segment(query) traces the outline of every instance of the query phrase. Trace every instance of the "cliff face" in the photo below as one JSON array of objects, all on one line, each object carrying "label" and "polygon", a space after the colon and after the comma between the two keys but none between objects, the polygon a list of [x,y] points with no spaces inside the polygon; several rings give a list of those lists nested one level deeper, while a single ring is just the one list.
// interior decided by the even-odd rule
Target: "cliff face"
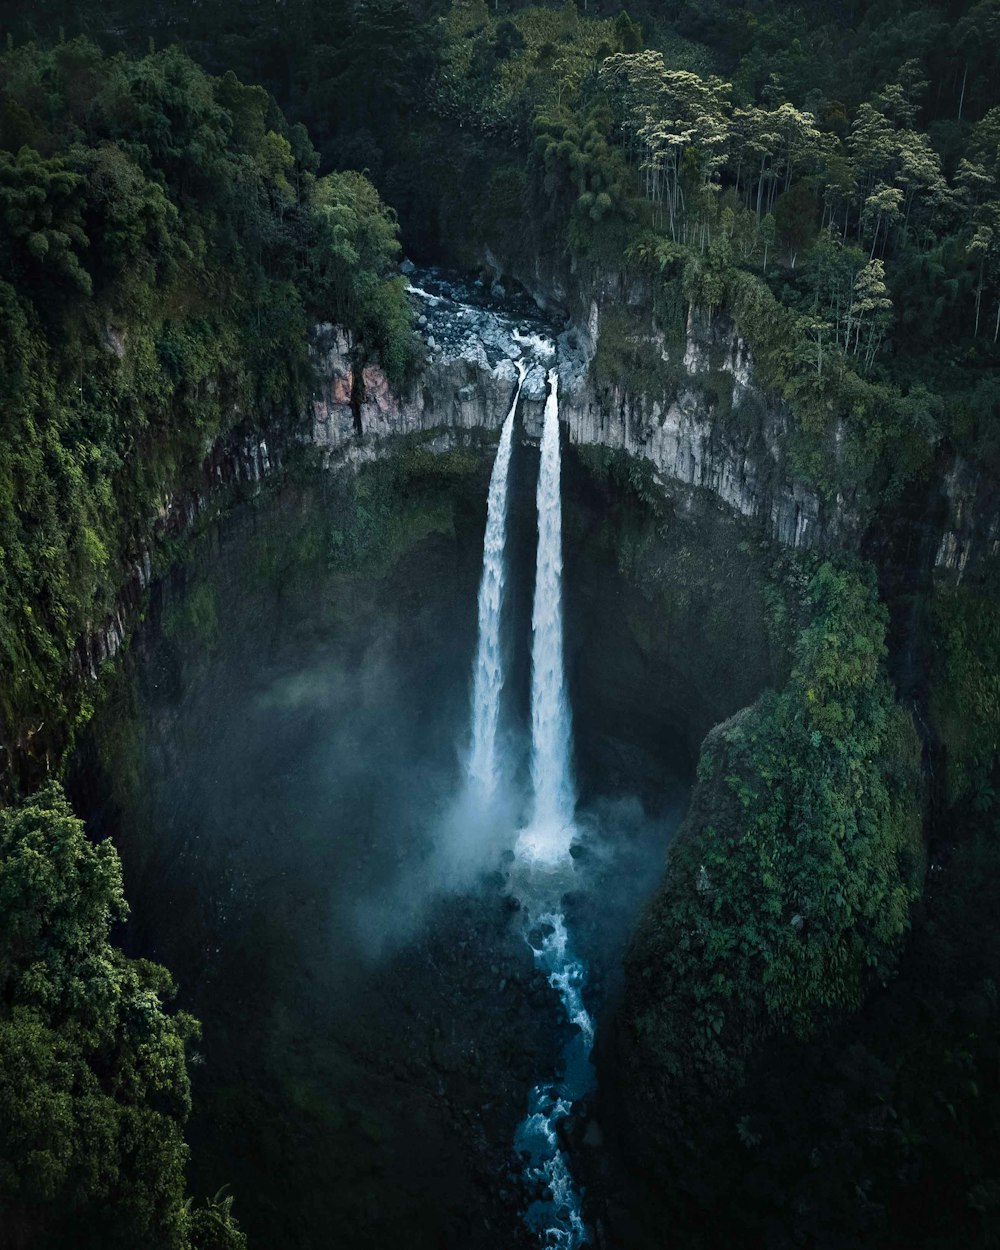
[{"label": "cliff face", "polygon": [[[649,460],[663,481],[710,492],[729,508],[759,524],[777,544],[797,548],[854,545],[861,529],[858,514],[849,502],[841,498],[833,507],[825,506],[818,494],[793,478],[786,452],[791,415],[756,385],[750,352],[730,321],[690,316],[683,351],[656,343],[666,364],[680,365],[682,381],[670,399],[634,391],[621,383],[599,392],[583,381],[564,408],[571,442],[608,446]],[[590,322],[600,328],[600,309],[594,303]]]},{"label": "cliff face", "polygon": [[[511,277],[530,292],[534,305],[503,288],[504,266],[487,251],[486,262],[498,276],[491,298],[484,289],[457,285],[436,274],[412,274],[426,356],[419,378],[406,394],[395,394],[377,364],[356,365],[352,341],[342,329],[326,323],[316,327],[312,345],[317,378],[303,426],[283,418],[267,436],[239,435],[207,451],[198,486],[176,494],[165,490],[163,505],[130,563],[119,608],[80,642],[79,668],[92,677],[101,661],[115,654],[128,634],[128,617],[149,581],[156,541],[182,532],[220,497],[219,487],[264,480],[280,461],[283,445],[301,441],[317,450],[328,468],[357,465],[386,453],[400,437],[421,436],[432,450],[489,437],[499,429],[518,383],[517,360],[528,363],[521,394],[523,430],[529,438],[539,436],[549,368],[558,368],[561,417],[571,444],[604,447],[646,459],[674,509],[695,515],[711,499],[749,521],[774,542],[787,548],[823,550],[860,548],[874,517],[870,503],[853,495],[826,500],[795,476],[788,452],[795,421],[789,409],[758,384],[751,354],[729,318],[689,312],[683,341],[669,342],[655,326],[650,285],[614,273],[582,274],[534,256],[510,268]],[[1000,504],[995,487],[972,465],[956,459],[945,467],[934,505],[925,509],[923,547],[934,551],[934,570],[953,580],[1000,553]],[[658,388],[627,377],[601,383],[592,367],[609,314],[626,316],[635,342],[663,364],[672,384]]]},{"label": "cliff face", "polygon": [[354,366],[352,341],[342,329],[328,324],[317,327],[313,348],[317,385],[310,406],[307,440],[321,452],[327,467],[374,459],[392,440],[413,435],[441,434],[443,443],[450,443],[458,432],[499,430],[517,384],[517,370],[509,355],[490,361],[477,335],[461,343],[459,350],[429,350],[427,364],[409,394],[401,396],[392,391],[382,370],[377,365]]},{"label": "cliff face", "polygon": [[[729,317],[689,312],[683,349],[666,343],[653,324],[654,295],[650,281],[596,268],[570,257],[527,248],[523,254],[500,257],[487,247],[480,258],[485,269],[521,284],[553,319],[567,320],[591,357],[596,349],[606,311],[622,310],[635,322],[636,332],[668,360],[681,364],[685,382],[671,399],[625,384],[600,393],[582,384],[562,407],[572,440],[613,446],[650,459],[664,480],[707,489],[742,515],[755,519],[781,546],[854,549],[870,540],[879,545],[879,500],[854,491],[827,501],[795,475],[788,456],[789,434],[796,428],[793,412],[758,382],[750,353]],[[908,551],[933,549],[932,571],[951,583],[983,570],[1000,555],[1000,496],[993,473],[944,448],[932,472],[914,491],[924,496],[909,523],[916,530],[904,544]],[[729,412],[718,401],[723,374],[733,381]]]},{"label": "cliff face", "polygon": [[[668,345],[644,316],[642,293],[626,287],[595,292],[581,321],[553,337],[556,349],[551,359],[530,346],[517,318],[463,302],[459,291],[450,300],[432,296],[423,315],[428,360],[419,382],[406,396],[394,395],[379,368],[369,365],[359,372],[351,364],[351,344],[343,332],[331,326],[318,327],[315,349],[319,382],[312,404],[310,438],[329,464],[370,458],[387,439],[408,435],[499,429],[517,383],[515,358],[532,359],[522,394],[525,432],[538,435],[548,366],[559,367],[560,414],[572,444],[602,446],[649,460],[665,490],[708,491],[732,510],[759,523],[778,544],[793,547],[855,546],[862,526],[854,503],[840,498],[832,508],[792,476],[786,453],[791,415],[756,385],[750,353],[728,320],[691,315],[683,345]],[[590,366],[600,341],[604,307],[631,306],[637,318],[637,336],[681,379],[671,396],[643,393],[624,382],[599,387]]]},{"label": "cliff face", "polygon": [[944,520],[935,556],[935,569],[954,575],[960,581],[966,572],[1000,556],[1000,490],[995,482],[963,457],[956,456],[944,475],[942,487]]},{"label": "cliff face", "polygon": [[156,515],[150,521],[147,535],[139,544],[127,567],[115,612],[81,640],[75,659],[77,671],[95,681],[101,663],[116,656],[130,634],[135,612],[153,576],[154,559],[157,548],[164,540],[179,537],[218,502],[224,490],[247,484],[257,485],[281,466],[280,432],[276,431],[270,439],[248,432],[236,432],[210,448],[203,462],[197,483],[182,490],[165,491]]}]

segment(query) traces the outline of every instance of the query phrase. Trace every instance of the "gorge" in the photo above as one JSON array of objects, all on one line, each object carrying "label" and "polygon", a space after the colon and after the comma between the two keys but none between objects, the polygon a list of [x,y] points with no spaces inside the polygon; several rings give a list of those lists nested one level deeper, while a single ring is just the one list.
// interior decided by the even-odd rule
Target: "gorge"
[{"label": "gorge", "polygon": [[[413,274],[418,309],[437,299],[433,332],[459,323],[459,351],[440,367],[495,403],[487,427],[379,428],[372,398],[362,405],[359,441],[349,400],[322,408],[321,468],[307,465],[284,486],[263,475],[240,513],[216,521],[197,539],[191,573],[174,574],[136,652],[129,717],[117,699],[97,721],[83,772],[129,788],[107,827],[116,829],[142,930],[126,948],[176,969],[185,1005],[213,1024],[194,1078],[197,1112],[191,1129],[200,1186],[212,1192],[231,1177],[250,1237],[270,1241],[285,1225],[291,1190],[307,1242],[333,1217],[355,1244],[476,1237],[478,1245],[586,1244],[589,1236],[623,1236],[606,1204],[625,1160],[590,1059],[595,1021],[606,1029],[621,991],[621,954],[684,807],[702,735],[786,675],[773,598],[789,580],[772,539],[684,482],[670,511],[664,486],[632,481],[605,452],[568,447],[560,474],[560,381],[576,357],[549,346],[542,318],[532,323],[451,276]],[[255,1158],[232,1150],[251,1122],[285,1147],[268,1185]],[[388,420],[408,422],[407,409],[369,372],[368,396],[381,394]],[[455,390],[423,390],[423,412],[454,412]],[[570,705],[583,798],[575,815]],[[337,357],[327,394],[352,394]],[[325,433],[334,419],[353,431],[339,446]],[[320,1178],[331,1169],[343,1179],[333,1191]],[[271,438],[273,460],[292,454]],[[261,946],[274,949],[261,978]],[[177,778],[191,799],[177,803]]]},{"label": "gorge", "polygon": [[257,1246],[685,1250],[992,1250],[1000,1207],[1000,935],[992,919],[1000,864],[1000,415],[999,102],[996,4],[683,0],[521,4],[520,0],[311,0],[22,5],[0,15],[0,1074],[0,1250],[249,1250]]},{"label": "gorge", "polygon": [[[403,1235],[417,1246],[441,1237],[475,1236],[482,1245],[541,1244],[529,1231],[569,1221],[567,1245],[582,1244],[583,1210],[559,1211],[573,1195],[560,1122],[593,1085],[586,1053],[582,1053],[582,966],[567,948],[567,928],[578,929],[603,1000],[615,985],[615,955],[642,892],[651,885],[677,806],[663,810],[665,779],[679,806],[688,763],[661,756],[654,734],[618,745],[660,783],[648,813],[621,789],[622,765],[587,790],[577,817],[579,861],[569,855],[570,780],[540,802],[533,796],[530,739],[569,770],[566,695],[562,688],[561,613],[532,592],[537,561],[541,594],[559,594],[557,468],[539,502],[550,517],[549,542],[536,553],[535,451],[519,439],[510,458],[510,533],[503,535],[504,462],[498,453],[487,493],[478,454],[454,451],[417,461],[409,485],[382,482],[408,522],[402,555],[390,548],[379,580],[338,571],[327,525],[350,514],[350,493],[383,471],[377,462],[327,484],[313,482],[210,529],[188,573],[171,578],[135,650],[133,693],[98,719],[81,771],[104,776],[122,805],[108,819],[123,849],[128,889],[141,919],[126,947],[177,968],[184,1005],[213,1020],[193,1080],[202,1111],[191,1124],[196,1166],[211,1190],[228,1177],[257,1196],[240,1209],[250,1235],[268,1240],[285,1227],[292,1192],[304,1239],[316,1237],[332,1216],[356,1245]],[[232,1147],[248,1121],[284,1145],[284,1158],[262,1163]],[[493,802],[483,801],[479,745],[494,735]],[[474,574],[481,559],[479,633],[473,631]],[[488,492],[487,543],[479,547],[476,520]],[[528,674],[532,613],[537,614],[535,681]],[[586,577],[595,589],[616,571],[600,563]],[[557,454],[555,405],[550,406],[549,451]],[[569,629],[577,670],[587,646]],[[583,726],[601,719],[599,688]],[[342,1178],[334,1189],[319,1179],[331,1169]],[[566,890],[573,891],[571,912],[559,915]],[[381,1193],[377,1217],[364,1196]],[[408,505],[421,471],[431,474]],[[559,1198],[540,1202],[546,1184]]]},{"label": "gorge", "polygon": [[[181,979],[182,1003],[209,1022],[191,1132],[199,1187],[239,1189],[241,1221],[256,1241],[279,1236],[292,1192],[306,1243],[334,1218],[358,1246],[406,1235],[415,1246],[474,1235],[479,1245],[589,1245],[588,1237],[647,1236],[637,1198],[626,1217],[606,1205],[627,1163],[590,1062],[594,1018],[606,1028],[621,989],[620,955],[682,812],[702,734],[787,673],[772,600],[789,581],[776,544],[732,507],[684,481],[631,479],[605,451],[568,451],[565,555],[559,517],[559,399],[543,320],[530,323],[444,275],[418,274],[420,292],[441,291],[432,329],[453,318],[474,334],[438,366],[449,382],[423,391],[424,413],[459,413],[456,423],[411,427],[407,409],[370,372],[366,399],[358,441],[350,401],[324,402],[310,436],[327,467],[266,485],[291,450],[271,436],[244,511],[212,522],[196,540],[191,573],[173,574],[135,655],[132,694],[98,718],[83,757],[83,811],[98,775],[121,798],[94,826],[116,831],[140,927],[125,949],[167,963]],[[568,699],[562,683],[561,564],[567,561],[567,656],[584,800],[574,822]],[[233,1155],[233,1140],[262,1128],[284,1158]],[[304,936],[260,978],[261,945],[281,949],[294,929]],[[351,394],[339,356],[325,394]],[[478,985],[479,1013],[462,1018],[468,985]],[[510,1024],[498,1031],[489,1004],[502,1001]],[[489,443],[499,426],[499,447],[486,485]],[[338,443],[328,432],[334,419],[353,432]],[[419,1159],[429,1139],[439,1173]],[[607,669],[609,629],[621,657]],[[343,1179],[333,1191],[320,1178],[332,1168]],[[374,1068],[362,1057],[375,1045],[384,1056]],[[571,378],[577,354],[557,352]],[[456,405],[455,374],[470,391]],[[332,1006],[317,1016],[319,985]],[[593,1005],[581,999],[598,972]],[[479,431],[479,406],[494,405]]]}]

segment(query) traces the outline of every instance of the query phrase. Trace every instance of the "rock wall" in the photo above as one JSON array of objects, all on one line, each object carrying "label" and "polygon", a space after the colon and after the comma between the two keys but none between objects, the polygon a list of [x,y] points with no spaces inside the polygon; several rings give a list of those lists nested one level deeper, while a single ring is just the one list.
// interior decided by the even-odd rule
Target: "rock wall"
[{"label": "rock wall", "polygon": [[[571,439],[617,447],[650,460],[664,480],[706,489],[743,515],[757,520],[781,546],[826,549],[879,545],[879,500],[847,495],[825,502],[796,476],[788,462],[789,435],[795,426],[793,412],[756,382],[750,353],[727,316],[689,315],[682,364],[689,381],[670,401],[624,389],[597,397],[584,386],[573,389],[564,408]],[[672,351],[653,326],[654,296],[650,280],[594,267],[572,256],[533,252],[501,257],[486,247],[481,258],[484,268],[502,280],[519,282],[550,315],[566,318],[591,356],[598,342],[602,312],[608,307],[625,308],[668,359]],[[934,573],[956,582],[971,574],[993,577],[1000,552],[1000,491],[993,472],[947,451],[926,481],[923,514],[934,519]],[[721,369],[732,376],[734,404],[758,409],[751,419],[737,423],[720,413],[708,383]]]},{"label": "rock wall", "polygon": [[[818,494],[795,479],[788,466],[786,449],[792,416],[755,386],[750,352],[729,323],[690,318],[682,362],[684,380],[674,395],[667,398],[631,392],[622,385],[598,395],[584,380],[569,396],[563,410],[572,442],[605,446],[650,460],[663,484],[673,483],[709,492],[737,513],[758,523],[780,545],[797,548],[855,545],[860,535],[860,516],[841,498],[833,508],[824,505]],[[730,390],[728,411],[720,412],[717,383],[724,378]],[[663,359],[669,361],[670,348],[662,347]]]},{"label": "rock wall", "polygon": [[[589,369],[600,335],[602,308],[595,296],[581,323],[553,336],[556,351],[551,361],[534,360],[522,391],[524,432],[539,435],[548,363],[557,364],[560,380],[560,414],[572,444],[603,446],[649,460],[663,486],[676,495],[676,486],[710,492],[734,511],[759,523],[777,543],[795,548],[857,545],[863,527],[854,503],[840,498],[832,508],[792,475],[786,457],[791,414],[756,386],[749,352],[730,321],[691,317],[683,349],[667,345],[651,327],[647,335],[665,361],[679,366],[684,381],[671,397],[634,392],[624,385],[598,391]],[[418,384],[406,395],[394,395],[380,369],[368,364],[356,375],[349,338],[333,326],[318,327],[315,350],[319,383],[311,405],[310,441],[322,451],[326,464],[371,458],[390,438],[446,431],[497,431],[516,387],[517,321],[494,318],[487,324],[481,310],[454,304],[426,322],[427,361]],[[441,317],[463,317],[467,332],[442,343]],[[730,389],[722,413],[719,397],[720,381]]]},{"label": "rock wall", "polygon": [[[860,548],[871,519],[862,500],[843,496],[829,502],[795,476],[787,453],[795,421],[789,408],[756,383],[752,355],[729,318],[689,314],[683,343],[669,343],[655,326],[649,284],[614,273],[587,274],[536,257],[524,260],[511,275],[531,293],[537,307],[517,306],[499,286],[492,304],[469,289],[440,279],[435,293],[413,286],[426,358],[416,383],[404,394],[395,393],[377,364],[357,365],[351,337],[333,324],[317,325],[312,344],[316,381],[304,423],[282,416],[267,437],[239,434],[208,450],[197,487],[167,495],[130,563],[118,607],[79,644],[79,667],[89,675],[118,650],[128,634],[128,616],[151,578],[153,552],[162,536],[183,533],[212,503],[222,486],[263,480],[280,462],[283,444],[304,443],[318,451],[325,467],[357,466],[388,452],[400,438],[419,436],[434,450],[496,434],[517,386],[516,359],[528,362],[521,407],[524,434],[539,437],[549,368],[558,367],[561,417],[570,443],[605,447],[648,460],[673,507],[696,514],[705,499],[713,498],[786,548],[823,550]],[[971,567],[1000,556],[1000,500],[996,486],[973,466],[957,458],[943,476],[941,520],[933,537],[936,571],[960,579]],[[624,381],[600,388],[590,367],[599,346],[605,312],[625,308],[636,324],[636,335],[681,381],[668,392],[646,393]],[[502,275],[501,262],[487,252],[488,265]]]},{"label": "rock wall", "polygon": [[466,344],[461,352],[436,352],[432,347],[418,381],[406,395],[395,394],[379,366],[369,364],[359,369],[352,363],[353,345],[346,331],[328,324],[317,326],[313,349],[317,386],[310,403],[308,441],[319,450],[327,466],[372,459],[387,442],[407,436],[453,431],[498,431],[509,406],[518,378],[513,360],[506,357],[492,365],[480,343]]},{"label": "rock wall", "polygon": [[157,549],[165,539],[179,537],[219,501],[223,491],[244,484],[259,484],[282,465],[281,433],[276,430],[270,438],[247,432],[234,433],[209,448],[195,484],[164,493],[157,511],[129,561],[115,608],[106,620],[97,625],[80,641],[75,658],[76,671],[92,680],[96,679],[99,666],[117,654],[129,636],[137,609],[152,578]]},{"label": "rock wall", "polygon": [[963,457],[957,455],[942,479],[942,493],[945,503],[945,520],[937,547],[934,564],[937,572],[951,575],[960,582],[967,572],[978,569],[1000,556],[1000,488],[995,481]]}]

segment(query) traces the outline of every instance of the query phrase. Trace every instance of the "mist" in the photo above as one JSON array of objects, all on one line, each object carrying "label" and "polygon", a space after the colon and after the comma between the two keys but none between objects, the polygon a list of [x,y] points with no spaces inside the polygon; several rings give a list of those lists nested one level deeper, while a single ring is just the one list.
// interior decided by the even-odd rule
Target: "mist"
[{"label": "mist", "polygon": [[[568,1025],[541,949],[547,914],[564,915],[585,1006],[599,1028],[614,986],[627,928],[659,875],[676,812],[647,813],[638,797],[593,787],[602,765],[589,744],[606,744],[601,707],[576,697],[572,718],[585,729],[570,772],[584,785],[559,863],[528,862],[515,851],[533,816],[529,698],[533,549],[528,537],[535,481],[530,450],[517,447],[512,512],[522,525],[511,547],[500,644],[505,678],[497,709],[494,786],[486,800],[470,766],[477,593],[482,569],[482,520],[467,516],[450,532],[430,535],[380,577],[359,578],[316,569],[269,584],[259,577],[260,551],[286,521],[280,510],[232,525],[210,558],[167,585],[135,652],[137,769],[142,802],[123,816],[119,835],[135,917],[126,934],[127,947],[173,968],[180,1004],[206,1022],[194,1071],[198,1086],[191,1132],[195,1183],[211,1194],[224,1184],[279,1196],[245,1210],[246,1223],[263,1244],[279,1234],[270,1212],[324,1191],[348,1230],[372,1229],[371,1186],[376,1186],[383,1242],[405,1225],[417,1244],[432,1245],[484,1203],[472,1159],[491,1176],[515,1165],[515,1138],[535,1085],[558,1075]],[[235,1148],[230,1113],[266,1122],[275,1150],[263,1182],[258,1159]],[[495,1194],[497,1250],[511,1246],[512,1199]],[[217,619],[210,638],[182,624],[210,593]],[[314,1143],[308,1151],[279,1143],[301,1133]]]}]

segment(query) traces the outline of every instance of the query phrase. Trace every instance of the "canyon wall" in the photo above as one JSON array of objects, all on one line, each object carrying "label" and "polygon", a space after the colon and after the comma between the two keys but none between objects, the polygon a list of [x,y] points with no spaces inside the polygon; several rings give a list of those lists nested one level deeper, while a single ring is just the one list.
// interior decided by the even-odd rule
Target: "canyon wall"
[{"label": "canyon wall", "polygon": [[[504,307],[505,287],[494,285],[495,301],[466,302],[466,288],[451,288],[445,297],[414,290],[425,349],[425,364],[406,394],[395,393],[376,362],[358,368],[350,336],[332,323],[317,325],[312,341],[316,383],[303,422],[280,413],[266,434],[241,432],[208,449],[195,486],[169,491],[130,560],[119,606],[79,644],[79,669],[93,677],[102,661],[115,654],[128,634],[128,617],[149,582],[159,541],[183,533],[234,485],[261,482],[281,463],[283,451],[292,445],[316,449],[326,467],[357,466],[389,452],[398,439],[419,436],[433,451],[497,434],[516,384],[515,359],[535,353],[522,392],[523,431],[528,438],[539,436],[548,366],[559,367],[560,413],[570,443],[620,451],[649,461],[657,483],[675,511],[695,516],[711,501],[740,516],[781,547],[820,550],[861,549],[880,523],[874,503],[859,493],[826,499],[795,475],[788,450],[796,421],[790,409],[757,382],[751,353],[730,318],[689,311],[683,338],[670,342],[657,327],[649,282],[607,272],[580,274],[571,266],[533,256],[508,269],[487,249],[483,263],[511,286],[522,285],[545,315],[520,315]],[[950,580],[959,580],[1000,554],[1000,500],[996,488],[976,466],[954,456],[937,469],[926,500],[921,497],[912,523],[921,528],[921,548],[934,551],[933,570]],[[671,383],[657,388],[626,378],[600,382],[593,366],[606,316],[611,310],[629,320],[631,343],[662,363]],[[531,336],[552,335],[557,351],[552,359],[542,359]]]},{"label": "canyon wall", "polygon": [[[667,345],[651,323],[637,320],[636,334],[681,376],[673,395],[646,394],[623,385],[597,386],[590,366],[601,332],[601,306],[593,299],[584,322],[558,334],[556,360],[560,375],[560,415],[572,444],[601,446],[649,460],[663,489],[684,507],[692,503],[692,492],[705,491],[736,512],[760,525],[777,543],[795,548],[853,546],[860,540],[861,518],[854,501],[840,498],[832,506],[792,476],[786,450],[791,414],[756,385],[750,353],[728,320],[691,315],[684,345]],[[318,386],[311,405],[309,438],[329,464],[371,458],[387,441],[401,436],[498,429],[516,383],[515,350],[505,350],[495,325],[466,309],[464,333],[442,342],[441,314],[427,322],[428,359],[419,382],[407,395],[394,395],[379,368],[368,364],[357,378],[351,363],[351,344],[343,332],[331,326],[318,327],[316,343]],[[524,431],[537,437],[545,388],[544,368],[530,370],[524,392]]]}]

